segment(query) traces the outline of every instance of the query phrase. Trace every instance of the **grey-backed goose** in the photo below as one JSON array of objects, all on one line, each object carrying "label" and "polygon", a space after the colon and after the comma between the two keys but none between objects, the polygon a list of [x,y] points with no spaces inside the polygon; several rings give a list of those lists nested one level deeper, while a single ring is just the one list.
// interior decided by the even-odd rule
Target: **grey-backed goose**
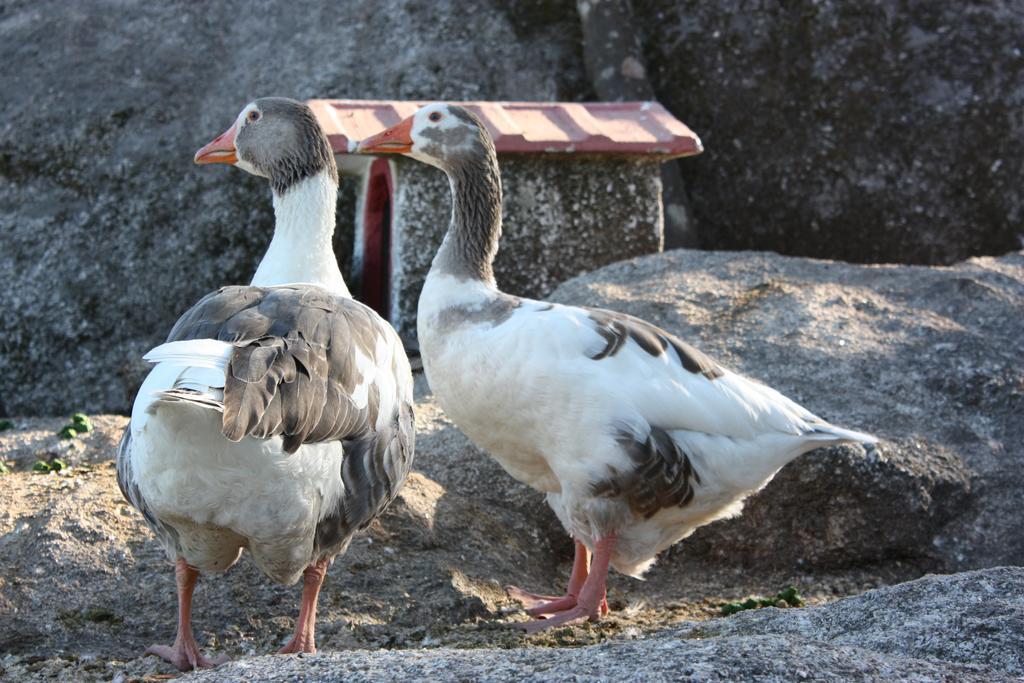
[{"label": "grey-backed goose", "polygon": [[541,491],[576,544],[576,559],[565,597],[538,596],[513,588],[509,593],[527,604],[533,617],[549,617],[522,624],[530,632],[580,619],[598,619],[607,609],[605,584],[608,567],[638,578],[662,551],[708,522],[738,514],[745,498],[765,485],[783,465],[813,448],[844,442],[874,443],[874,437],[832,426],[774,390],[728,370],[677,337],[642,320],[612,311],[560,305],[511,296],[497,289],[492,269],[501,231],[501,184],[493,141],[476,116],[458,106],[433,104],[357,146],[360,153],[402,153],[439,168],[449,176],[453,205],[452,220],[423,287],[418,308],[418,335],[425,372],[440,405],[459,427],[516,478]]},{"label": "grey-backed goose", "polygon": [[164,342],[144,356],[154,366],[140,389],[118,452],[118,480],[125,497],[142,512],[175,563],[179,611],[177,636],[173,645],[148,649],[184,670],[219,663],[202,655],[192,635],[190,620],[192,592],[199,572],[223,572],[233,565],[246,547],[261,570],[273,580],[289,585],[304,576],[301,608],[293,638],[280,652],[315,652],[314,631],[317,597],[329,563],[391,502],[409,472],[414,452],[413,388],[409,365],[397,333],[370,309],[350,298],[332,250],[338,176],[330,144],[307,106],[292,100],[266,97],[248,104],[226,132],[197,152],[196,164],[227,163],[270,180],[276,221],[273,239],[250,286],[229,286],[209,294],[182,315]]}]

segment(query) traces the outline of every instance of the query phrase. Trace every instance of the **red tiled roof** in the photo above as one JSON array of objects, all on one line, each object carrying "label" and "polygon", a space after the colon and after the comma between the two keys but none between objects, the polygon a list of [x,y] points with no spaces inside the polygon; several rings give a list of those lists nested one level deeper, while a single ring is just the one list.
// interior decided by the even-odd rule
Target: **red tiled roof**
[{"label": "red tiled roof", "polygon": [[[573,153],[653,156],[667,159],[698,154],[703,149],[698,136],[657,102],[601,102],[579,103],[523,102],[456,102],[477,114],[483,121],[494,138],[497,151],[501,153]],[[327,133],[336,154],[347,154],[349,139],[358,141],[377,133],[410,115],[427,102],[352,100],[309,100],[309,104]]]}]

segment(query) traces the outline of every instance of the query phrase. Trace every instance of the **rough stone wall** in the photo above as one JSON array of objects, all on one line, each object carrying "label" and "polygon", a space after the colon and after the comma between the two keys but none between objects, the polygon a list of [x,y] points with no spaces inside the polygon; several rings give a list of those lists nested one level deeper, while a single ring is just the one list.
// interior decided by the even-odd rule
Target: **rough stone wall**
[{"label": "rough stone wall", "polygon": [[680,164],[691,198],[702,248],[763,249],[787,254],[865,262],[951,263],[972,255],[1004,253],[1020,247],[1024,212],[1024,48],[1024,7],[1021,2],[849,2],[833,0],[699,2],[695,0],[634,0],[634,14],[643,31],[649,75],[660,101],[701,135],[706,152]]},{"label": "rough stone wall", "polygon": [[[207,3],[88,0],[2,3],[0,17],[0,245],[0,414],[62,414],[70,410],[127,411],[141,372],[141,353],[162,340],[179,314],[206,292],[225,284],[248,282],[270,238],[273,218],[267,183],[235,169],[193,166],[193,152],[225,129],[246,102],[259,96],[425,99],[563,99],[587,81],[561,28],[541,25],[519,36],[506,15],[487,0],[470,4],[448,0],[384,0],[374,3],[311,0]],[[346,266],[353,215],[351,195],[339,204],[338,245]]]},{"label": "rough stone wall", "polygon": [[[663,242],[660,169],[656,163],[608,158],[565,159],[557,157],[502,155],[500,160],[504,198],[503,232],[494,272],[502,291],[529,297],[544,297],[563,281],[621,259],[658,252]],[[400,159],[395,164],[396,191],[392,232],[392,320],[403,334],[415,336],[415,316],[419,294],[435,253],[450,223],[451,203],[449,184],[441,171],[412,160]]]},{"label": "rough stone wall", "polygon": [[[1024,233],[1024,115],[1024,11],[1019,0],[984,2],[913,0],[909,2],[845,2],[841,0],[764,1],[632,0],[633,19],[644,50],[646,73],[658,99],[701,136],[706,150],[700,157],[679,161],[703,249],[766,249],[786,254],[857,261],[949,264],[973,255],[1000,254],[1020,247]],[[574,3],[546,3],[535,0],[499,0],[519,36],[529,36],[528,26],[558,27],[557,41],[581,41]],[[580,90],[581,100],[596,94]]]},{"label": "rough stone wall", "polygon": [[[383,0],[373,4],[316,0],[199,3],[96,0],[5,2],[0,13],[0,282],[0,413],[52,414],[72,409],[127,411],[144,350],[158,342],[182,310],[214,286],[248,281],[270,236],[272,217],[266,183],[233,169],[195,168],[192,152],[226,127],[244,102],[261,95],[413,99],[594,99],[582,65],[581,34],[575,4],[532,0]],[[1018,247],[1024,213],[1024,62],[1021,2],[842,3],[835,0],[760,3],[635,0],[634,8],[654,89],[661,100],[701,135],[708,151],[681,163],[704,247],[769,249],[783,253],[869,261],[951,262],[972,254],[996,254]],[[339,208],[338,251],[346,267],[354,204],[350,195]]]}]

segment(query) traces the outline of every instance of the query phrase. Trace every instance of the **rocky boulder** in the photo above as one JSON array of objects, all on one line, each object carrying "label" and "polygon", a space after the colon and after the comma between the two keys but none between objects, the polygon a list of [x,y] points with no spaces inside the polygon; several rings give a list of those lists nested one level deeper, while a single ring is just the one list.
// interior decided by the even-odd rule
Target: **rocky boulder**
[{"label": "rocky boulder", "polygon": [[[269,189],[264,181],[232,168],[196,168],[190,159],[197,148],[225,129],[246,101],[265,95],[391,99],[563,99],[586,83],[574,46],[554,27],[535,26],[529,35],[517,35],[510,20],[490,2],[475,3],[470,14],[462,3],[445,0],[364,4],[300,0],[288,3],[166,3],[45,0],[33,3],[6,3],[0,14],[0,60],[5,64],[0,105],[0,281],[13,284],[0,289],[0,415],[53,414],[79,408],[127,412],[136,384],[140,354],[162,339],[179,314],[206,292],[221,285],[248,282],[269,240],[273,224]],[[340,203],[336,250],[343,265],[350,263],[356,180],[347,179]]]},{"label": "rocky boulder", "polygon": [[189,681],[251,680],[286,681],[518,680],[725,681],[861,680],[916,681],[950,680],[987,682],[1020,680],[1024,669],[1024,568],[1000,568],[947,576],[932,576],[818,607],[796,610],[765,609],[715,621],[688,624],[633,641],[618,640],[595,646],[557,650],[440,649],[390,652],[354,651],[305,657],[259,657],[183,677]]},{"label": "rocky boulder", "polygon": [[[0,57],[5,65],[0,112],[0,280],[17,285],[0,289],[0,414],[51,414],[79,407],[126,412],[139,375],[141,354],[159,340],[184,308],[215,286],[248,281],[272,230],[269,196],[264,182],[233,169],[198,169],[191,164],[192,152],[226,127],[240,106],[255,96],[575,100],[596,98],[585,73],[579,13],[574,4],[519,0],[486,0],[467,7],[453,0],[338,4],[314,0],[233,4],[164,3],[43,0],[6,4],[0,14]],[[701,157],[680,163],[704,248],[752,248],[859,261],[951,262],[969,255],[1001,253],[1019,246],[1022,165],[1020,13],[1004,3],[970,6],[949,2],[868,8],[828,0],[782,7],[637,0],[632,8],[655,94],[703,137],[707,150]],[[346,270],[350,259],[356,189],[351,179],[342,184],[336,251]],[[582,212],[579,226],[601,226],[603,217]]]},{"label": "rocky boulder", "polygon": [[713,561],[754,566],[819,568],[898,560],[926,568],[956,569],[1024,563],[1019,494],[1024,484],[1024,370],[1019,360],[1024,356],[1024,253],[970,260],[952,267],[866,266],[785,257],[766,253],[674,252],[626,261],[569,281],[554,292],[552,300],[621,310],[659,324],[736,370],[766,383],[834,423],[877,434],[883,442],[875,451],[847,445],[813,452],[789,464],[749,504],[741,517],[702,528],[670,555],[685,565]]},{"label": "rocky boulder", "polygon": [[634,15],[646,49],[648,76],[660,101],[700,134],[707,150],[700,157],[680,164],[703,248],[773,250],[788,254],[866,262],[952,263],[972,255],[1004,253],[1021,247],[1024,195],[1019,191],[1024,173],[1024,55],[1019,37],[1024,33],[1024,14],[1017,2],[970,3],[921,1],[864,5],[836,0],[751,5],[741,0],[707,3],[691,0],[633,0]]},{"label": "rocky boulder", "polygon": [[[530,637],[501,626],[525,617],[501,590],[508,583],[546,592],[563,588],[571,563],[571,545],[539,494],[513,481],[445,417],[420,376],[417,383],[417,460],[414,473],[391,509],[332,567],[325,585],[318,634],[324,657],[244,659],[279,648],[293,627],[299,590],[271,585],[246,558],[223,577],[203,577],[196,602],[196,630],[202,646],[242,660],[213,674],[246,678],[286,675],[301,678],[443,672],[470,677],[484,665],[496,675],[517,670],[524,678],[570,666],[582,677],[645,670],[653,677],[788,680],[794,677],[991,680],[1020,673],[1021,569],[1007,569],[926,580],[813,610],[767,610],[719,620],[721,602],[768,595],[794,583],[812,606],[920,576],[923,572],[1022,563],[1020,534],[1022,354],[1019,313],[1024,302],[1024,254],[974,259],[952,267],[857,266],[755,253],[676,252],[623,262],[571,281],[551,298],[609,307],[641,315],[683,336],[734,368],[775,386],[827,418],[883,437],[876,452],[848,446],[810,453],[787,466],[735,519],[709,525],[665,555],[642,582],[614,574],[608,587],[613,613],[599,625],[586,624]],[[0,458],[12,472],[0,475],[0,653],[0,677],[108,680],[167,674],[165,664],[139,655],[146,646],[172,637],[175,601],[172,570],[151,535],[117,490],[111,458],[126,417],[99,416],[94,431],[72,441],[57,438],[63,418],[25,418],[0,435]],[[59,473],[34,473],[33,464],[67,464]],[[417,649],[414,653],[379,653],[380,648]],[[665,632],[670,624],[701,621]]]}]

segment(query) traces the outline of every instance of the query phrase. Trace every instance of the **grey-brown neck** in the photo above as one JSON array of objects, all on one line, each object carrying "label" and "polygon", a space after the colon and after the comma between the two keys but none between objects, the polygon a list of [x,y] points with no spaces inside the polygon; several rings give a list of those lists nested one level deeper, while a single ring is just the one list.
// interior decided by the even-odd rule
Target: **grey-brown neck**
[{"label": "grey-brown neck", "polygon": [[451,223],[442,245],[434,259],[433,269],[459,277],[479,280],[491,285],[495,285],[492,264],[496,254],[501,233],[502,194],[499,168],[493,145],[488,138],[481,137],[481,144],[474,147],[473,153],[451,160],[446,170],[451,186],[453,207]]}]

